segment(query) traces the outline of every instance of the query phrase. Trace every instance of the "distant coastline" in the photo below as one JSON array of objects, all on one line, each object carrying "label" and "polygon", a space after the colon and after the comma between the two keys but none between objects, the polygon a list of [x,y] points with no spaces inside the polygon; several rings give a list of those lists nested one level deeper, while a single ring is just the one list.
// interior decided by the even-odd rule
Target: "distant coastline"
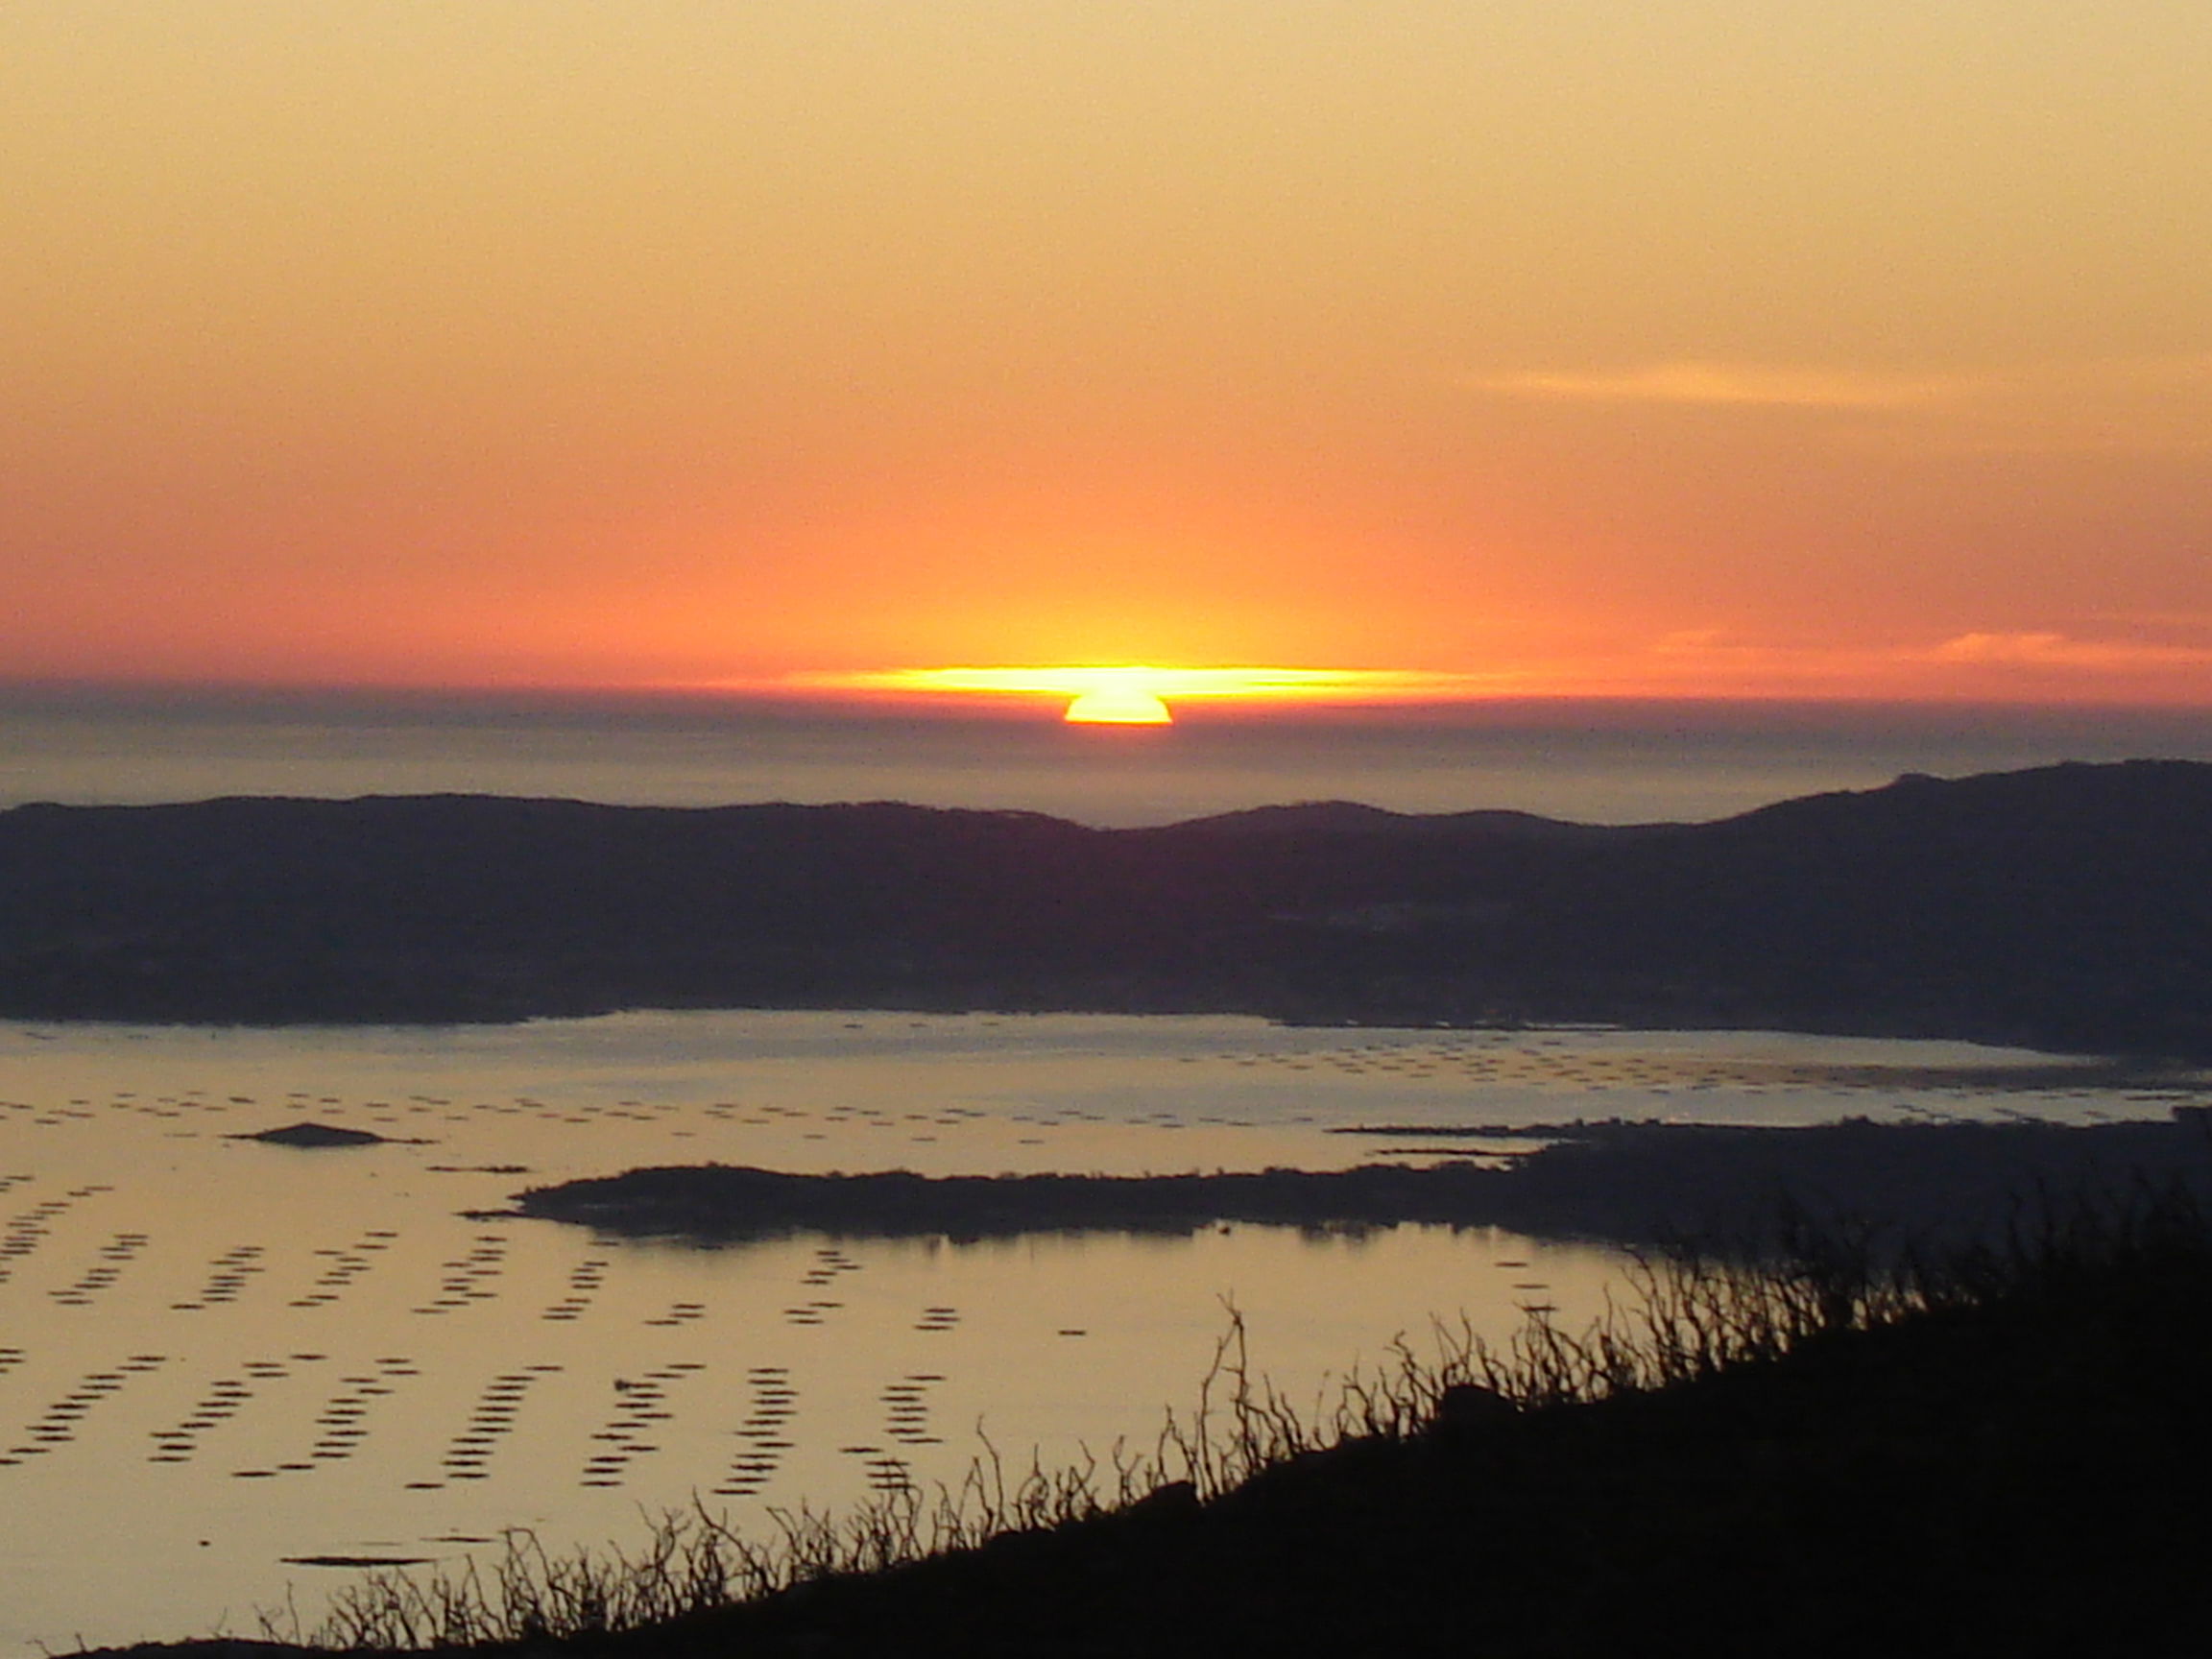
[{"label": "distant coastline", "polygon": [[223,1024],[472,1022],[656,1008],[808,1008],[1248,1014],[1292,1022],[1479,1026],[1562,1022],[1958,1039],[2074,1053],[2212,1058],[2212,764],[2077,764],[1803,798],[1713,824],[1593,827],[1501,810],[1415,817],[1338,802],[1259,809],[1150,830],[1099,830],[1034,814],[867,805],[655,808],[461,795],[327,801],[243,799],[147,807],[20,806],[0,814],[0,1017]]}]

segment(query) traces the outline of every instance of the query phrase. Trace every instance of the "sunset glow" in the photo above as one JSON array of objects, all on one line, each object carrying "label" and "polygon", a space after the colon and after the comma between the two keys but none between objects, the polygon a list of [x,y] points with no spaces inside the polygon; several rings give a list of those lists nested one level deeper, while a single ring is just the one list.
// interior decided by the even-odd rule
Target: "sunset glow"
[{"label": "sunset glow", "polygon": [[[2212,8],[2147,0],[2094,7],[1604,0],[1503,8],[1436,0],[1154,7],[998,0],[419,7],[357,0],[292,7],[26,0],[0,9],[0,678],[157,684],[619,688],[777,685],[899,663],[1354,662],[1435,676],[1423,694],[2212,704]],[[1183,681],[1155,698],[1400,697],[1388,685],[1274,680],[1232,691]],[[940,681],[929,694],[1090,695]]]}]

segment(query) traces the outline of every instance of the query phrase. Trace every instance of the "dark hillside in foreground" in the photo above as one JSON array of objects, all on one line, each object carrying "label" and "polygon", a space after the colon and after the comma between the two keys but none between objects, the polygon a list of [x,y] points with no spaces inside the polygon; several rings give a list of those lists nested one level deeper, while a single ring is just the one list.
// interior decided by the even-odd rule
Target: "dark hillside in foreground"
[{"label": "dark hillside in foreground", "polygon": [[[986,1543],[873,1572],[834,1571],[836,1560],[868,1558],[864,1521],[848,1556],[799,1572],[796,1587],[731,1604],[719,1570],[699,1580],[680,1549],[628,1574],[683,1614],[613,1634],[560,1563],[519,1574],[519,1597],[368,1595],[323,1635],[343,1650],[432,1649],[458,1623],[485,1655],[637,1659],[900,1659],[1456,1656],[1460,1659],[1619,1659],[1630,1655],[2050,1659],[2197,1652],[2211,1606],[2203,1495],[2212,1473],[2212,1329],[2193,1313],[2212,1298],[2212,1242],[2198,1213],[2148,1205],[2057,1226],[2018,1255],[1938,1271],[1924,1301],[1843,1269],[1662,1278],[1654,1320],[1616,1328],[1625,1347],[1539,1337],[1499,1372],[1447,1365],[1379,1384],[1377,1425],[1341,1439],[1281,1431],[1263,1395],[1224,1427],[1229,1480],[1172,1486],[1104,1515],[1079,1500],[1058,1524],[1019,1522]],[[136,1648],[139,1659],[302,1659],[306,1650],[263,1643]],[[895,1513],[874,1535],[900,1558]],[[1652,1330],[1690,1336],[1662,1349]]]},{"label": "dark hillside in foreground", "polygon": [[1712,825],[1605,828],[1485,812],[1420,818],[1341,805],[1268,809],[1157,830],[1100,831],[1028,814],[933,810],[895,805],[661,809],[473,797],[225,801],[159,807],[20,807],[0,815],[0,1015],[251,1022],[494,1020],[637,1007],[857,1006],[1253,1013],[1295,1020],[1396,1022],[1579,1020],[1945,1035],[2087,1050],[2212,1055],[2212,764],[2147,761],[2058,767],[1804,799]]},{"label": "dark hillside in foreground", "polygon": [[972,1553],[608,1644],[618,1654],[1051,1655],[1445,1655],[1614,1659],[1626,1654],[2031,1656],[2191,1651],[2212,1604],[2202,1569],[2204,1477],[2212,1473],[2212,1351],[2200,1323],[2173,1317],[2212,1291],[2204,1259],[2194,1250],[2032,1285],[1989,1306],[1806,1344],[1792,1357],[1659,1391],[1324,1451],[1284,1466],[1203,1507],[1164,1502],[1066,1532],[1014,1536]]}]

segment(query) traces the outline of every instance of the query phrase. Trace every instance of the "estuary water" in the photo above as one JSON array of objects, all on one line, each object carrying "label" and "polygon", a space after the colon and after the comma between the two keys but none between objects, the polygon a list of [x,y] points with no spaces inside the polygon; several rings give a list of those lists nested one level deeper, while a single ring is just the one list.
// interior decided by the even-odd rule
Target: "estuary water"
[{"label": "estuary water", "polygon": [[[1168,1407],[1188,1413],[1234,1306],[1249,1330],[1252,1363],[1294,1402],[1321,1402],[1351,1370],[1385,1363],[1394,1337],[1424,1347],[1435,1317],[1503,1340],[1535,1311],[1573,1327],[1594,1315],[1623,1264],[1605,1249],[1481,1230],[1403,1226],[1337,1234],[1241,1225],[1179,1236],[1050,1235],[977,1243],[805,1236],[722,1248],[624,1240],[556,1223],[480,1220],[525,1186],[650,1165],[720,1161],[796,1170],[1167,1172],[1411,1160],[1482,1149],[1472,1126],[1622,1116],[1776,1124],[1920,1115],[2094,1119],[2165,1115],[2170,1101],[2052,1079],[2007,1088],[2005,1073],[2044,1057],[1955,1045],[1721,1033],[1295,1029],[1242,1019],[792,1013],[644,1013],[500,1027],[263,1031],[0,1023],[0,1650],[257,1629],[257,1610],[295,1609],[305,1623],[361,1562],[490,1560],[505,1528],[529,1527],[549,1550],[640,1540],[649,1517],[696,1503],[757,1530],[779,1510],[848,1508],[891,1484],[954,1482],[992,1447],[1017,1468],[1153,1450]],[[373,1131],[384,1144],[307,1151],[240,1138],[303,1121]],[[1424,1141],[1394,1129],[1467,1124],[1469,1135]]]}]

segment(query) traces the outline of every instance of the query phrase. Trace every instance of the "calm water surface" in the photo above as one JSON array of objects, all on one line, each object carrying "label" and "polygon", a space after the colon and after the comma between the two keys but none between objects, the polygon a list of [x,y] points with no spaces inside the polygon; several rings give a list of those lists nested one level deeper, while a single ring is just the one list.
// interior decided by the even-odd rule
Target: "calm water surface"
[{"label": "calm water surface", "polygon": [[[613,1240],[556,1224],[470,1221],[524,1185],[649,1164],[715,1160],[794,1169],[1156,1171],[1346,1165],[1399,1153],[1400,1136],[1329,1133],[1352,1125],[1536,1122],[1611,1115],[1779,1123],[1928,1113],[2067,1118],[2162,1115],[2163,1101],[2087,1089],[1899,1088],[1885,1066],[2014,1066],[2038,1057],[1965,1046],[1735,1034],[1294,1030],[1246,1020],[684,1013],[453,1030],[247,1031],[0,1024],[0,1645],[52,1647],[254,1628],[253,1610],[294,1601],[308,1616],[346,1571],[287,1563],[303,1555],[428,1556],[453,1564],[517,1526],[554,1545],[637,1539],[644,1516],[698,1500],[756,1527],[771,1505],[849,1506],[888,1479],[956,1480],[982,1445],[1060,1461],[1122,1441],[1148,1450],[1168,1407],[1189,1407],[1233,1301],[1249,1322],[1255,1362],[1293,1398],[1310,1399],[1438,1314],[1503,1337],[1538,1306],[1574,1324],[1593,1314],[1621,1263],[1600,1249],[1414,1226],[1326,1237],[1245,1226],[1172,1238],[1062,1235],[974,1245],[805,1237],[718,1250]],[[231,1138],[304,1119],[373,1129],[393,1144],[308,1153]]]}]

